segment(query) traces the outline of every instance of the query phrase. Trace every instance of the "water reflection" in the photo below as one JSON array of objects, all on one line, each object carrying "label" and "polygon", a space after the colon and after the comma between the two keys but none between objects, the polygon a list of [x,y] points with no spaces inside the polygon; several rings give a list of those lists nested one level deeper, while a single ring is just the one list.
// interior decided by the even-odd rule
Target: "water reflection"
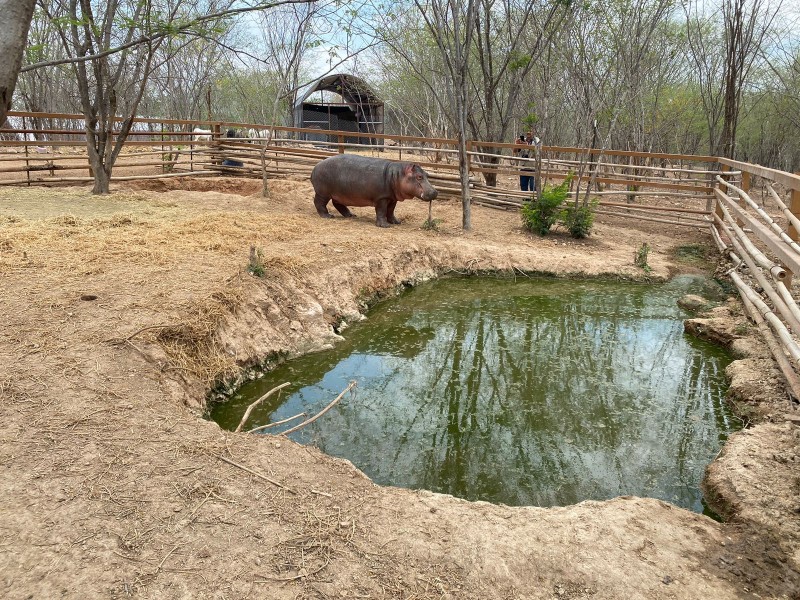
[{"label": "water reflection", "polygon": [[302,412],[316,413],[355,378],[359,384],[356,393],[320,420],[292,436],[300,442],[315,444],[328,453],[348,458],[378,483],[434,490],[466,498],[520,505],[554,506],[627,494],[660,498],[697,511],[703,510],[698,486],[704,469],[734,426],[723,404],[724,369],[731,359],[719,349],[685,335],[676,299],[707,284],[701,279],[684,277],[662,286],[547,280],[449,280],[428,284],[374,308],[368,321],[346,332],[347,340],[334,350],[294,360],[247,387],[231,402],[214,408],[212,417],[226,427],[235,427],[248,403],[284,380],[293,382],[287,394],[253,414],[251,428]]}]

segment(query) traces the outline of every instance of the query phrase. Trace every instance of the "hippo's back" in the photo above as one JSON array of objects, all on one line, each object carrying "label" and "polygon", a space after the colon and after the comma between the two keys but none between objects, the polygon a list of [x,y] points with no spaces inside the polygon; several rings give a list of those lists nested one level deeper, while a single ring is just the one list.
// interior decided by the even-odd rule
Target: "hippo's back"
[{"label": "hippo's back", "polygon": [[349,192],[356,188],[369,195],[380,194],[390,186],[391,174],[393,170],[397,170],[396,164],[385,159],[368,157],[351,154],[339,154],[325,159],[318,163],[312,171],[311,176],[312,185],[317,193],[327,197],[332,197],[338,193]]}]

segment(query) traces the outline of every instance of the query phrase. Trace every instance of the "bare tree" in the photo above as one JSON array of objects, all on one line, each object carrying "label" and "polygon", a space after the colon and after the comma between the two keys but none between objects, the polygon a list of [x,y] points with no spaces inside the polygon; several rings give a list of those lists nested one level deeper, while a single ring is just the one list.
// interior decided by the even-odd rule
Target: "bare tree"
[{"label": "bare tree", "polygon": [[763,46],[774,20],[782,5],[782,0],[771,3],[767,0],[723,0],[718,11],[709,13],[705,3],[696,0],[684,4],[690,56],[696,66],[709,132],[710,154],[731,157],[735,155],[737,129],[745,84],[750,76],[754,65],[761,55]]},{"label": "bare tree", "polygon": [[722,7],[725,32],[725,59],[723,117],[722,131],[717,147],[722,154],[730,158],[734,157],[736,145],[736,135],[744,85],[750,74],[755,60],[760,55],[765,38],[782,4],[782,0],[777,1],[771,6],[762,0],[725,0]]},{"label": "bare tree", "polygon": [[[230,26],[223,20],[238,14],[269,9],[285,4],[307,3],[312,0],[281,0],[266,3],[258,2],[242,7],[232,0],[62,0],[40,0],[48,17],[56,27],[68,57],[29,65],[23,71],[68,63],[74,69],[86,124],[87,150],[95,181],[93,193],[107,193],[112,170],[132,125],[154,66],[156,53],[166,40],[181,37],[209,37]],[[126,115],[120,121],[120,113]]]},{"label": "bare tree", "polygon": [[[477,140],[494,141],[506,140],[515,115],[518,98],[530,72],[540,66],[541,56],[548,48],[552,39],[561,29],[566,17],[570,14],[568,2],[554,2],[539,0],[479,0],[474,47],[474,66],[469,72],[472,106],[467,118],[472,138]],[[483,157],[483,163],[489,165],[498,163],[498,157],[487,155],[497,153],[492,147],[479,147],[479,151],[488,153]],[[492,186],[496,185],[497,175],[491,171],[484,174],[485,183]]]},{"label": "bare tree", "polygon": [[469,84],[469,56],[476,28],[478,0],[430,0],[424,3],[420,0],[414,0],[426,25],[428,31],[435,41],[452,84],[450,95],[456,133],[462,201],[462,226],[464,230],[471,230],[471,198],[469,186],[469,167],[466,143]]},{"label": "bare tree", "polygon": [[[56,26],[67,55],[75,60],[72,64],[77,81],[85,124],[88,156],[94,179],[93,194],[108,194],[111,172],[131,127],[151,72],[154,53],[166,38],[162,37],[132,46],[127,45],[143,30],[151,30],[161,25],[153,1],[127,3],[123,0],[110,0],[107,4],[88,0],[56,0],[46,9],[51,20]],[[102,54],[107,49],[117,44],[126,48],[115,54]],[[126,115],[117,131],[115,117],[123,111]],[[174,20],[180,6],[179,1],[168,15]],[[81,59],[94,54],[101,54],[89,61]]]},{"label": "bare tree", "polygon": [[11,108],[12,97],[16,84],[19,71],[21,66],[29,28],[36,3],[36,0],[0,0],[0,15],[2,15],[3,25],[0,29],[0,82],[0,127],[5,123],[7,111]]}]

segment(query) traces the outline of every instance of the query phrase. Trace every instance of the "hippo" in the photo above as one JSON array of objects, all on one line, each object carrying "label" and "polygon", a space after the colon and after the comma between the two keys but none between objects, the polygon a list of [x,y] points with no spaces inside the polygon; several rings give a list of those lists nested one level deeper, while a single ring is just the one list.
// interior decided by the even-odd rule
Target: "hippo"
[{"label": "hippo", "polygon": [[429,182],[426,172],[417,164],[393,161],[350,154],[339,154],[325,159],[316,165],[311,174],[311,181],[315,191],[314,204],[319,215],[324,218],[332,218],[326,207],[331,199],[335,208],[345,217],[355,217],[346,206],[374,206],[376,211],[376,226],[389,228],[389,224],[401,224],[394,214],[397,202],[417,197],[430,202],[437,197],[438,193]]}]

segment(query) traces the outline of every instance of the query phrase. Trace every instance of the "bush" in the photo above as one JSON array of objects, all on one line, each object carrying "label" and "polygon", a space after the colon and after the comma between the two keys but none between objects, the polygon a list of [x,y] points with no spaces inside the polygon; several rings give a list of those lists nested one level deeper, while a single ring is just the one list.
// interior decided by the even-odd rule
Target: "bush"
[{"label": "bush", "polygon": [[444,221],[441,219],[428,219],[422,224],[422,229],[428,231],[439,231],[439,225]]},{"label": "bush", "polygon": [[648,273],[652,270],[648,263],[648,257],[650,249],[649,245],[645,241],[641,246],[635,255],[634,260],[634,264],[642,269]]},{"label": "bush", "polygon": [[247,268],[248,272],[257,277],[264,277],[265,273],[265,266],[263,260],[263,253],[261,249],[251,245],[250,250],[249,260]]},{"label": "bush", "polygon": [[547,234],[552,226],[562,218],[563,209],[561,208],[568,194],[571,177],[569,177],[558,186],[544,186],[538,201],[534,198],[522,204],[521,212],[524,227],[528,230],[535,232],[542,236]]},{"label": "bush", "polygon": [[594,214],[597,204],[597,200],[594,200],[587,205],[581,206],[570,206],[563,210],[563,223],[573,238],[580,239],[587,237],[590,233],[593,223],[595,214]]}]

